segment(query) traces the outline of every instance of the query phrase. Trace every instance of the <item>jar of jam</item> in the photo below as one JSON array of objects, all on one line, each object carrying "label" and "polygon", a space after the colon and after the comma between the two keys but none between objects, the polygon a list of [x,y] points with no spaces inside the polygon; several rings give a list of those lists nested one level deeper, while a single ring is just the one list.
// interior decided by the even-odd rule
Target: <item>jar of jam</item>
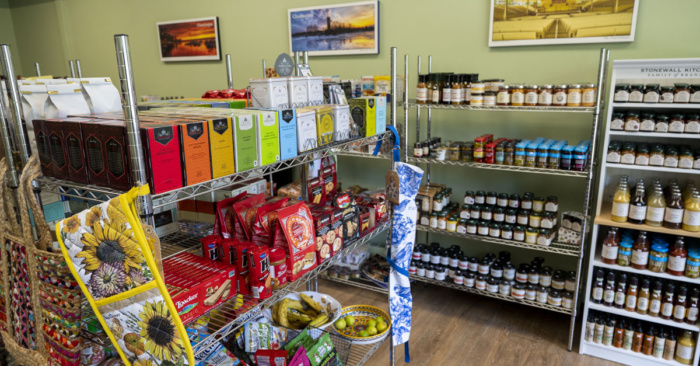
[{"label": "jar of jam", "polygon": [[638,132],[640,126],[639,113],[635,111],[631,111],[626,113],[625,120],[625,125],[624,130],[627,132]]},{"label": "jar of jam", "polygon": [[518,283],[526,284],[528,281],[528,276],[529,268],[525,266],[521,265],[516,271],[515,277],[515,281]]},{"label": "jar of jam", "polygon": [[493,217],[493,207],[488,205],[481,207],[481,211],[480,216],[481,214],[481,220],[487,221],[491,221]]},{"label": "jar of jam", "polygon": [[519,225],[528,226],[530,214],[531,210],[520,210],[519,212],[518,210],[517,220],[517,224]]},{"label": "jar of jam", "polygon": [[607,152],[606,158],[606,162],[611,163],[620,163],[621,159],[621,143],[618,141],[610,141]]},{"label": "jar of jam", "polygon": [[654,144],[651,146],[651,150],[649,160],[649,165],[654,166],[663,166],[664,164],[665,156],[664,149],[663,145],[659,144]]},{"label": "jar of jam", "polygon": [[636,150],[636,144],[632,142],[625,142],[623,145],[621,152],[621,161],[619,161],[623,164],[634,164],[635,160]]},{"label": "jar of jam", "polygon": [[478,272],[479,260],[475,257],[471,257],[470,259],[469,257],[468,271],[473,272],[471,273],[476,273]]},{"label": "jar of jam", "polygon": [[456,229],[456,232],[459,234],[466,234],[467,232],[467,223],[468,219],[459,219]]},{"label": "jar of jam", "polygon": [[531,193],[525,193],[521,201],[521,208],[527,210],[531,210],[533,206],[533,194]]},{"label": "jar of jam", "polygon": [[445,211],[438,213],[438,226],[437,228],[441,230],[446,230],[447,226],[447,212],[443,212]]},{"label": "jar of jam", "polygon": [[513,231],[513,240],[521,242],[524,242],[525,240],[526,235],[525,234],[526,230],[524,226],[520,225],[515,225]]},{"label": "jar of jam", "polygon": [[650,157],[649,146],[648,144],[642,143],[637,148],[637,150],[634,164],[637,165],[648,166]]},{"label": "jar of jam", "polygon": [[556,216],[557,216],[555,212],[545,212],[545,213],[542,218],[540,225],[541,228],[550,229],[554,229],[555,225],[556,227],[557,220]]},{"label": "jar of jam", "polygon": [[533,200],[532,210],[536,212],[543,212],[544,210],[544,206],[546,201],[544,197],[535,197]]},{"label": "jar of jam", "polygon": [[555,273],[552,278],[552,289],[560,291],[565,289],[565,278],[563,274],[564,273],[560,273],[562,271],[558,271],[559,273]]},{"label": "jar of jam", "polygon": [[513,141],[509,141],[505,143],[504,148],[504,159],[503,164],[506,165],[514,165],[515,155],[514,156],[515,148],[515,144]]},{"label": "jar of jam", "polygon": [[505,224],[501,226],[501,238],[507,240],[512,240],[513,238],[513,226],[509,224]]},{"label": "jar of jam", "polygon": [[568,86],[567,99],[567,106],[572,107],[580,107],[582,98],[582,84],[572,84]]},{"label": "jar of jam", "polygon": [[629,100],[629,93],[630,85],[625,83],[615,84],[614,101],[616,103],[627,103]]},{"label": "jar of jam", "polygon": [[664,114],[660,114],[656,116],[655,123],[655,127],[654,132],[657,132],[664,133],[668,132],[669,126],[669,117]]},{"label": "jar of jam", "polygon": [[475,274],[471,272],[466,272],[468,273],[463,274],[464,280],[464,286],[470,288],[474,288],[475,286]]},{"label": "jar of jam", "polygon": [[565,282],[565,291],[573,292],[576,288],[576,272],[574,271],[569,271],[567,274]]},{"label": "jar of jam", "polygon": [[660,89],[659,103],[673,103],[674,95],[674,87],[672,86],[661,86]]},{"label": "jar of jam", "polygon": [[684,115],[680,113],[675,113],[671,115],[671,116],[668,127],[668,132],[673,133],[683,133],[685,129],[685,126]]},{"label": "jar of jam", "polygon": [[484,106],[493,106],[497,105],[497,100],[496,93],[488,92],[484,94],[483,103]]},{"label": "jar of jam", "polygon": [[552,278],[552,273],[551,269],[545,268],[544,268],[540,271],[539,284],[540,286],[545,287],[549,287],[551,286]]},{"label": "jar of jam", "polygon": [[471,205],[465,204],[463,204],[460,213],[460,218],[469,219],[471,218]]},{"label": "jar of jam", "polygon": [[679,158],[678,167],[682,169],[692,169],[694,164],[694,157],[692,151],[687,147],[681,147],[679,155]]},{"label": "jar of jam", "polygon": [[537,296],[536,301],[539,303],[543,303],[541,304],[547,303],[548,294],[549,292],[548,288],[542,286],[538,286],[536,290],[537,292]]},{"label": "jar of jam", "polygon": [[505,193],[499,193],[497,197],[497,205],[504,208],[508,206],[508,195]]},{"label": "jar of jam", "polygon": [[539,228],[541,222],[542,214],[541,212],[531,211],[529,217],[529,227],[534,228]]},{"label": "jar of jam", "polygon": [[529,244],[537,244],[538,231],[536,228],[532,227],[528,227],[526,230],[526,235],[525,242]]},{"label": "jar of jam", "polygon": [[668,260],[668,250],[669,252],[668,245],[656,244],[651,246],[651,250],[649,254],[648,270],[653,272],[662,273],[666,271]]},{"label": "jar of jam", "polygon": [[700,103],[700,84],[693,84],[691,85],[690,86],[690,103]]},{"label": "jar of jam", "polygon": [[525,286],[525,288],[526,294],[525,299],[531,301],[536,301],[536,293],[537,295],[536,288],[537,286],[531,285],[533,284],[529,284]]},{"label": "jar of jam", "polygon": [[524,105],[527,106],[536,106],[538,105],[539,93],[539,87],[536,85],[528,85],[525,89],[525,94]]},{"label": "jar of jam", "polygon": [[691,113],[691,114],[686,115],[684,133],[699,134],[700,132],[700,115],[695,113]]},{"label": "jar of jam", "polygon": [[539,87],[538,104],[540,106],[551,106],[553,102],[553,85],[547,84],[548,85],[543,85]]},{"label": "jar of jam", "polygon": [[494,222],[501,223],[505,222],[505,209],[502,207],[497,207],[493,209],[492,215],[492,219]]},{"label": "jar of jam", "polygon": [[664,167],[672,168],[676,168],[678,167],[679,159],[679,155],[678,150],[675,146],[671,145],[667,145],[665,149],[664,156]]},{"label": "jar of jam", "polygon": [[496,93],[501,89],[499,88],[505,85],[504,80],[505,79],[492,79],[490,82],[490,91],[494,93]]},{"label": "jar of jam", "polygon": [[483,106],[484,104],[484,94],[479,94],[477,95],[473,94],[471,95],[470,104],[472,106]]},{"label": "jar of jam", "polygon": [[560,85],[556,85],[553,90],[553,100],[552,105],[555,106],[565,106],[567,105],[568,93],[567,94],[568,85],[562,84]]},{"label": "jar of jam", "polygon": [[564,308],[568,309],[572,309],[573,307],[574,297],[573,292],[566,291],[562,296],[562,300],[561,305]]},{"label": "jar of jam", "polygon": [[519,208],[520,204],[520,196],[517,194],[511,194],[508,199],[508,207],[511,208],[515,209]]},{"label": "jar of jam", "polygon": [[482,221],[479,221],[477,229],[477,234],[483,236],[488,236],[490,227],[489,226],[490,223],[487,221],[480,220]]},{"label": "jar of jam", "polygon": [[432,212],[430,216],[430,227],[434,229],[437,229],[438,227],[438,213],[436,212]]},{"label": "jar of jam", "polygon": [[504,221],[505,223],[513,225],[517,223],[517,210],[515,209],[506,209],[504,217]]},{"label": "jar of jam", "polygon": [[689,103],[690,99],[690,88],[689,84],[685,83],[674,83],[674,96],[673,103]]},{"label": "jar of jam", "polygon": [[414,145],[413,157],[417,158],[421,158],[423,156],[422,153],[423,151],[421,142],[416,142]]},{"label": "jar of jam", "polygon": [[500,238],[501,232],[501,224],[499,223],[493,222],[495,223],[491,223],[489,229],[489,236],[492,237],[496,238]]},{"label": "jar of jam", "polygon": [[511,95],[510,86],[506,85],[502,85],[504,86],[500,86],[497,95],[496,100],[496,104],[500,106],[506,106],[510,105],[511,101]]},{"label": "jar of jam", "polygon": [[449,216],[447,220],[446,230],[449,232],[456,232],[457,230],[457,224],[459,220],[459,216],[455,214],[456,215]]},{"label": "jar of jam", "polygon": [[501,280],[499,284],[499,293],[506,296],[511,294],[511,282],[507,280]]},{"label": "jar of jam", "polygon": [[545,202],[545,211],[552,212],[558,212],[558,198],[557,196],[549,195],[551,196],[547,196],[547,198]]},{"label": "jar of jam", "polygon": [[631,84],[630,87],[628,102],[631,103],[642,103],[643,101],[643,93],[644,85],[642,84]]},{"label": "jar of jam", "polygon": [[616,112],[612,113],[612,118],[610,124],[610,130],[617,131],[623,131],[625,126],[625,114],[623,113]]},{"label": "jar of jam", "polygon": [[549,291],[548,299],[547,303],[552,306],[559,307],[562,305],[562,297],[560,292],[555,290],[550,292]]},{"label": "jar of jam", "polygon": [[511,105],[514,106],[524,106],[525,89],[524,85],[518,84],[516,85],[512,85],[511,88]]},{"label": "jar of jam", "polygon": [[492,191],[491,191],[486,194],[486,199],[485,197],[486,203],[487,205],[491,205],[492,206],[497,204],[497,193]]},{"label": "jar of jam", "polygon": [[643,102],[646,103],[658,103],[659,101],[659,84],[647,84],[644,89],[644,93]]},{"label": "jar of jam", "polygon": [[653,132],[655,128],[655,113],[651,112],[642,112],[640,120],[641,120],[639,130],[641,132]]},{"label": "jar of jam", "polygon": [[464,204],[468,205],[472,205],[475,204],[475,193],[472,191],[466,191],[465,193],[464,200]]},{"label": "jar of jam", "polygon": [[586,107],[591,107],[595,106],[596,102],[597,92],[597,85],[593,83],[588,83],[583,86],[582,93],[582,99],[581,106]]}]

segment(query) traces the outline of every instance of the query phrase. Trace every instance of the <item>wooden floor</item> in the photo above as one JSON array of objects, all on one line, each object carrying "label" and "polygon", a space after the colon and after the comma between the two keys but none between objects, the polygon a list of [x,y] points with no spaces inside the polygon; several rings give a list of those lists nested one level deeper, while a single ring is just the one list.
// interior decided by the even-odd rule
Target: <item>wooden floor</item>
[{"label": "wooden floor", "polygon": [[[410,344],[411,365],[421,366],[425,365],[454,366],[502,365],[507,366],[526,365],[530,366],[547,365],[583,366],[588,365],[605,366],[618,364],[577,353],[567,351],[569,316],[449,289],[417,284],[412,287],[414,302],[411,339]],[[374,305],[388,310],[386,295],[319,279],[319,290],[334,297],[344,306],[360,304]],[[365,365],[389,366],[389,342],[388,340]],[[396,365],[404,365],[404,348],[396,347]]]}]

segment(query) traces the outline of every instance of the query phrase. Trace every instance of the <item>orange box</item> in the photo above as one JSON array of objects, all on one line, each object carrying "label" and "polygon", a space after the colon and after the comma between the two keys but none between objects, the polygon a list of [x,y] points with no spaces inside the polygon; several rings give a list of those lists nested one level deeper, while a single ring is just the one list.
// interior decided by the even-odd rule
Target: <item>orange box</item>
[{"label": "orange box", "polygon": [[185,185],[192,185],[207,181],[212,179],[212,164],[209,146],[209,130],[207,125],[207,121],[175,121],[179,124],[180,130],[180,140],[182,151],[182,158],[185,174]]}]

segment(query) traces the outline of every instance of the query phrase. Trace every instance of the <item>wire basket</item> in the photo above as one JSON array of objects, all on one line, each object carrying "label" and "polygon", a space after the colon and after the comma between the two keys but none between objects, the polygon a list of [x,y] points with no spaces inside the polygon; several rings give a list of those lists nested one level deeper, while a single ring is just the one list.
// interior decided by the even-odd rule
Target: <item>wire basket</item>
[{"label": "wire basket", "polygon": [[[327,364],[330,366],[342,366],[347,365],[350,354],[352,344],[340,336],[336,333],[317,328],[307,327],[307,333],[314,339],[318,339],[325,334],[329,334],[330,338],[334,345],[336,353],[336,358]],[[303,330],[288,329],[288,339],[291,340],[298,336]]]}]

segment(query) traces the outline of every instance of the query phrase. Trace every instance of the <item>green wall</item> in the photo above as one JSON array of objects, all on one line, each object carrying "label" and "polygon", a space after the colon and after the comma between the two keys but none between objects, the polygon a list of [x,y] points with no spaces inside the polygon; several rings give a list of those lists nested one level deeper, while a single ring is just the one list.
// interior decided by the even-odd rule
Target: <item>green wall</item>
[{"label": "green wall", "polygon": [[[249,78],[261,76],[261,59],[265,57],[270,65],[279,53],[288,51],[287,8],[339,3],[332,0],[265,0],[245,1],[215,0],[195,2],[190,0],[119,0],[9,0],[22,70],[33,70],[33,62],[40,62],[43,74],[68,75],[68,59],[81,59],[85,76],[110,76],[117,81],[113,34],[129,33],[137,94],[196,97],[207,90],[226,87],[225,67],[222,61],[164,63],[159,60],[155,23],[161,21],[213,16],[219,16],[222,53],[232,53],[235,87],[246,87]],[[433,71],[477,72],[485,78],[502,78],[509,82],[542,83],[566,83],[595,80],[598,66],[599,48],[611,48],[611,59],[698,57],[698,47],[688,42],[700,33],[700,2],[685,0],[644,0],[640,6],[635,41],[631,43],[488,48],[489,1],[442,0],[433,2],[413,0],[382,0],[380,7],[380,55],[311,58],[310,63],[315,75],[339,75],[344,78],[358,78],[362,75],[389,74],[390,47],[397,46],[401,61],[397,68],[403,73],[403,54],[410,54],[411,96],[415,79],[416,55],[434,55]],[[452,140],[468,140],[485,133],[518,138],[545,137],[568,139],[573,143],[590,136],[591,116],[553,113],[507,113],[434,111],[433,116],[433,135]],[[532,191],[539,195],[555,194],[559,196],[562,208],[580,210],[583,181],[579,179],[551,177],[527,174],[512,174],[439,166],[432,169],[431,181],[446,183],[454,188],[454,200],[460,200],[466,189],[479,189],[518,193]],[[388,161],[340,158],[340,176],[346,186],[357,183],[372,187],[382,184]],[[464,247],[472,254],[481,254],[487,248],[471,243]],[[415,141],[415,109],[410,114],[410,142]],[[519,258],[529,261],[534,254],[526,253]],[[428,61],[424,58],[422,71],[426,72]],[[452,241],[444,236],[443,242],[450,245]],[[5,14],[0,1],[0,17]]]},{"label": "green wall", "polygon": [[[11,14],[10,6],[8,0],[0,0],[0,43],[13,45],[17,45],[17,39],[15,35],[15,31],[13,25],[13,20]],[[17,47],[14,47],[14,58],[16,62],[18,68],[20,63],[19,61],[20,57]],[[15,72],[20,73],[19,68]]]}]

